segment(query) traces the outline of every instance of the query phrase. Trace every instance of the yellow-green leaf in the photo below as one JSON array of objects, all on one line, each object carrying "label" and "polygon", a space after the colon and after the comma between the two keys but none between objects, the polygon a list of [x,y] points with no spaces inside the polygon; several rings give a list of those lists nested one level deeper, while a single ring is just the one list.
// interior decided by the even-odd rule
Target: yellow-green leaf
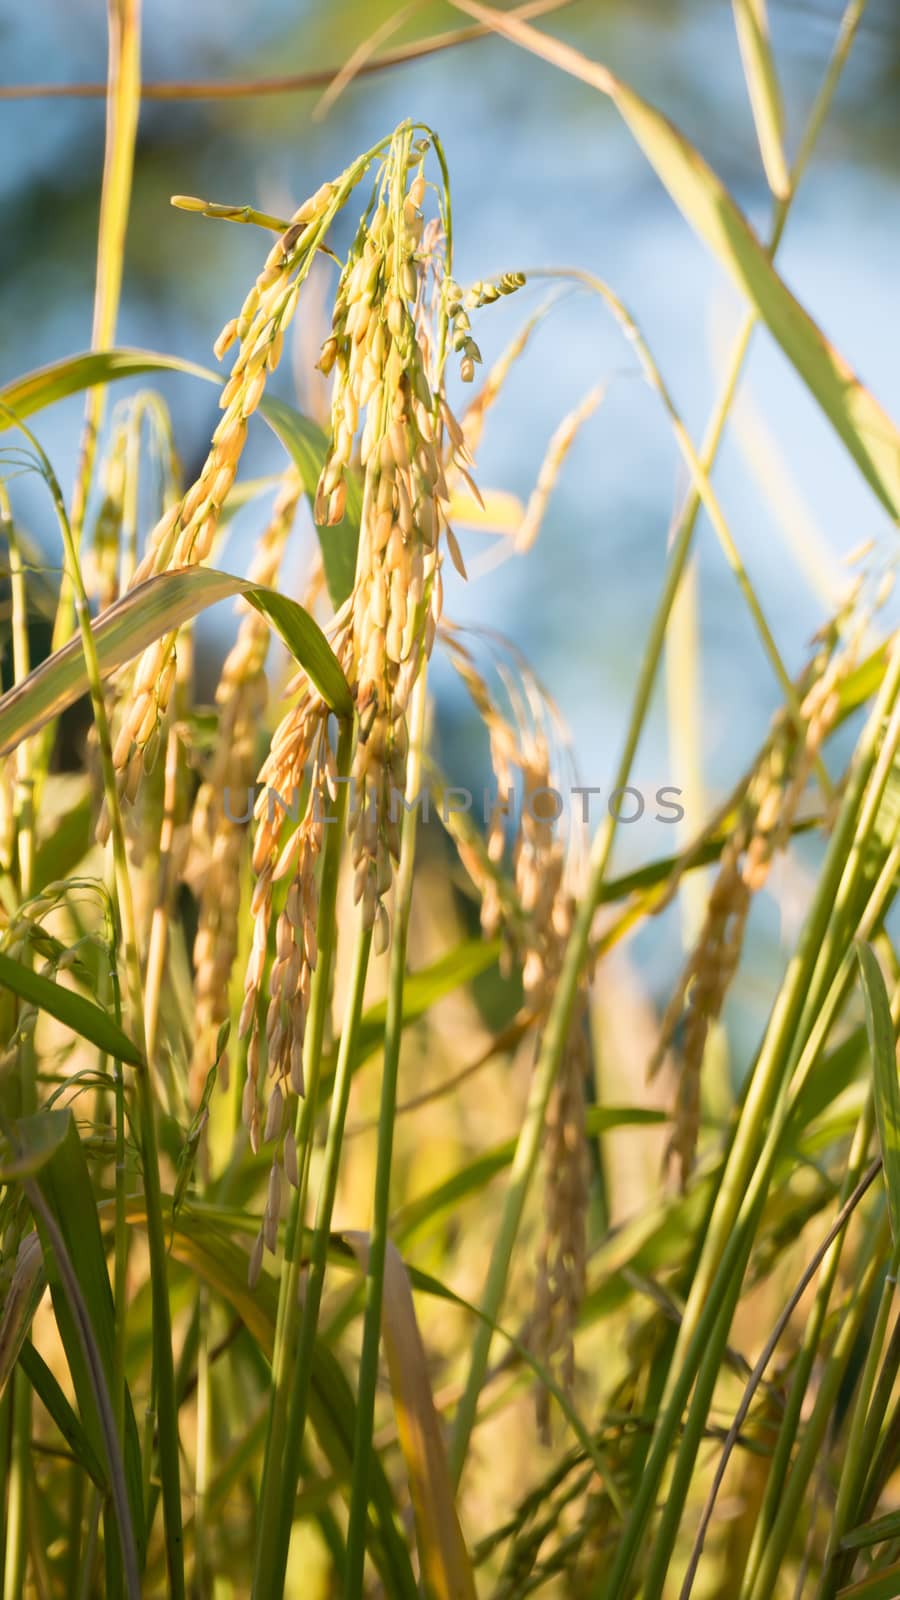
[{"label": "yellow-green leaf", "polygon": [[[169,370],[219,385],[224,383],[224,375],[171,355],[138,349],[118,348],[79,353],[48,365],[16,379],[0,391],[0,402],[22,420],[47,406],[80,391],[114,381]],[[258,409],[297,467],[306,494],[313,499],[328,443],[323,429],[279,398],[265,394]],[[350,594],[354,579],[362,496],[357,475],[347,474],[347,501],[344,518],[337,526],[318,529],[327,586],[336,609]],[[0,429],[9,426],[10,418],[0,416]]]},{"label": "yellow-green leaf", "polygon": [[900,1249],[900,1084],[897,1065],[895,1032],[885,983],[875,955],[869,945],[858,942],[855,947],[860,966],[866,1014],[866,1024],[873,1069],[876,1118],[886,1186],[891,1227],[895,1251]]},{"label": "yellow-green leaf", "polygon": [[103,1009],[74,991],[33,971],[7,955],[0,953],[0,989],[7,989],[22,999],[55,1017],[74,1033],[94,1044],[114,1058],[133,1065],[140,1065],[143,1057],[138,1047]]},{"label": "yellow-green leaf", "polygon": [[[199,566],[179,569],[145,580],[103,613],[91,624],[102,678],[139,655],[147,646],[221,600],[240,594],[271,620],[299,664],[303,666],[329,706],[342,717],[352,712],[351,692],[336,657],[317,623],[297,602],[273,590],[213,569]],[[86,693],[89,686],[80,637],[70,641],[0,699],[0,755],[7,752]]]},{"label": "yellow-green leaf", "polygon": [[[444,1435],[434,1404],[425,1349],[419,1332],[409,1281],[400,1255],[388,1240],[385,1262],[382,1332],[399,1439],[406,1465],[416,1524],[417,1540],[423,1581],[428,1600],[477,1600],[473,1572],[457,1515]],[[365,1272],[368,1258],[368,1235],[346,1231],[343,1236],[352,1246]]]},{"label": "yellow-green leaf", "polygon": [[785,285],[750,226],[724,185],[685,136],[664,116],[603,65],[509,13],[503,13],[472,0],[452,0],[457,7],[552,64],[610,97],[649,161],[684,216],[755,309],[811,391],[879,499],[895,518],[900,516],[900,435],[896,426]]},{"label": "yellow-green leaf", "polygon": [[770,43],[766,0],[733,0],[736,30],[762,159],[768,183],[774,195],[780,199],[785,198],[790,191],[790,178],[784,150],[784,121],[782,100]]}]

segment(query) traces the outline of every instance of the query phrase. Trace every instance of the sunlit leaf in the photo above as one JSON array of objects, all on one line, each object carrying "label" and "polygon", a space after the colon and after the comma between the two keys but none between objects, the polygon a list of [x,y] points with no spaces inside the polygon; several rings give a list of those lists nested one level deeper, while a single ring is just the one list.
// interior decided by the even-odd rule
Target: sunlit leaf
[{"label": "sunlit leaf", "polygon": [[[382,1332],[399,1438],[407,1469],[416,1522],[417,1541],[426,1593],[435,1600],[475,1600],[474,1576],[457,1514],[444,1434],[435,1409],[426,1354],[418,1327],[410,1286],[403,1263],[395,1247],[388,1241],[386,1253],[382,1313]],[[368,1259],[368,1236],[354,1232],[345,1233],[365,1272]]]},{"label": "sunlit leaf", "polygon": [[604,65],[514,16],[469,0],[460,0],[460,6],[525,48],[606,95],[613,101],[630,131],[682,213],[760,316],[809,388],[878,497],[894,517],[900,516],[900,435],[893,422],[788,289],[729,192],[696,149],[672,123]]},{"label": "sunlit leaf", "polygon": [[763,163],[769,185],[774,195],[783,199],[790,190],[790,178],[784,150],[784,120],[782,100],[770,43],[766,0],[733,0],[736,29]]},{"label": "sunlit leaf", "polygon": [[143,1058],[139,1048],[104,1010],[74,991],[33,971],[7,955],[0,953],[0,990],[7,989],[22,999],[55,1017],[74,1033],[92,1043],[112,1057],[132,1065],[139,1065]]},{"label": "sunlit leaf", "polygon": [[858,942],[855,947],[860,967],[865,1005],[867,1033],[872,1060],[876,1117],[886,1185],[892,1234],[895,1250],[900,1249],[900,1082],[898,1078],[895,1034],[887,991],[878,961],[869,945]]},{"label": "sunlit leaf", "polygon": [[[107,1386],[111,1391],[115,1366],[115,1312],[95,1199],[84,1152],[71,1112],[68,1116],[68,1130],[34,1180],[59,1231],[81,1292]],[[106,1460],[104,1435],[81,1337],[57,1262],[54,1247],[41,1216],[35,1216],[56,1320],[87,1437],[98,1461]],[[125,1389],[124,1474],[134,1538],[141,1564],[145,1548],[143,1486],[139,1438],[131,1398]],[[29,1146],[29,1127],[38,1124],[47,1113],[41,1113],[16,1125],[24,1149]]]},{"label": "sunlit leaf", "polygon": [[[336,657],[317,623],[298,603],[269,589],[209,568],[194,566],[163,573],[136,586],[95,620],[92,627],[101,675],[105,677],[140,654],[147,646],[221,600],[240,594],[271,620],[299,665],[303,666],[329,706],[342,716],[353,710],[350,692]],[[86,693],[89,685],[80,638],[73,638],[0,699],[0,755],[7,752]]]},{"label": "sunlit leaf", "polygon": [[[48,365],[11,382],[0,394],[0,402],[23,420],[47,406],[92,386],[154,372],[172,371],[222,386],[224,375],[173,356],[144,350],[123,348],[81,353]],[[313,499],[327,448],[325,431],[288,404],[273,396],[264,395],[258,410],[281,441],[298,470],[306,495]],[[336,609],[347,599],[354,581],[362,493],[355,473],[347,474],[347,502],[344,517],[338,526],[318,529],[329,594]],[[8,425],[8,419],[0,418],[0,428]]]}]

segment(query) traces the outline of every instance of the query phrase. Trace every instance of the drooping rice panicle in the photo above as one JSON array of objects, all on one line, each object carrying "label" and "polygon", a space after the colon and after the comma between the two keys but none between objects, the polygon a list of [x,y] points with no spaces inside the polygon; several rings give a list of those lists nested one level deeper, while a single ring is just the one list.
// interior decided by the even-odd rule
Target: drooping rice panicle
[{"label": "drooping rice panicle", "polygon": [[[488,734],[498,798],[488,825],[486,863],[470,850],[461,857],[479,887],[482,926],[487,936],[502,931],[521,963],[525,1008],[538,1022],[546,1014],[571,929],[576,891],[573,854],[557,831],[559,791],[550,738],[541,723],[559,721],[535,684],[528,683],[521,698],[508,680],[514,720],[503,715],[470,652],[456,632],[444,630],[451,658],[470,694]],[[587,1211],[591,1178],[585,1132],[585,1086],[589,1065],[586,1031],[587,981],[580,990],[545,1128],[543,1229],[538,1251],[534,1308],[530,1326],[531,1343],[568,1394],[575,1382],[574,1335],[585,1287]],[[515,810],[512,838],[512,879],[513,917],[497,871],[507,851],[508,820]],[[549,1396],[542,1386],[537,1395],[538,1425],[545,1436],[549,1428]],[[538,717],[528,716],[528,705],[536,707]]]},{"label": "drooping rice panicle", "polygon": [[[386,900],[399,847],[398,801],[405,788],[410,693],[433,641],[441,607],[440,539],[453,540],[447,522],[446,460],[465,456],[462,434],[442,394],[441,369],[446,356],[447,313],[440,225],[425,219],[424,141],[415,150],[407,128],[393,140],[340,275],[330,335],[322,349],[321,370],[333,375],[330,442],[314,502],[316,521],[328,528],[344,515],[348,472],[362,473],[362,512],[353,594],[329,631],[354,697],[357,722],[349,811],[354,890],[367,926],[375,928],[375,949],[384,949],[390,932]],[[241,1031],[250,1035],[242,1113],[254,1148],[263,1140],[278,1140],[289,1176],[297,1156],[288,1133],[290,1096],[304,1093],[303,1058],[305,1028],[316,955],[317,877],[328,799],[336,794],[335,758],[327,707],[302,674],[290,689],[298,697],[277,728],[261,771],[254,846],[253,943],[246,976]],[[262,1230],[265,1244],[273,1237],[279,1188],[273,1182]],[[271,935],[275,952],[268,978],[265,1027],[259,1025]],[[282,881],[288,885],[283,905],[276,907]],[[263,1107],[263,1075],[272,1083]]]},{"label": "drooping rice panicle", "polygon": [[793,825],[823,743],[839,712],[839,684],[854,665],[870,612],[858,608],[855,592],[837,618],[817,635],[809,664],[797,685],[805,733],[799,734],[792,717],[783,709],[777,714],[768,740],[749,783],[736,826],[723,851],[698,938],[665,1011],[648,1074],[652,1078],[669,1049],[679,1023],[683,1021],[673,1125],[668,1154],[677,1159],[683,1188],[693,1167],[700,1125],[701,1070],[710,1028],[719,1018],[741,958],[752,897],[765,886],[775,854],[789,846]]},{"label": "drooping rice panicle", "polygon": [[[164,515],[152,532],[145,555],[134,573],[132,585],[161,572],[202,562],[209,556],[222,507],[233,483],[246,438],[248,421],[260,404],[268,379],[280,360],[285,334],[295,313],[299,292],[317,247],[341,201],[341,183],[327,183],[297,209],[286,232],[275,242],[237,317],[224,326],[214,349],[219,360],[237,343],[237,353],[219,401],[223,416],[213,435],[211,446],[200,475],[181,500]],[[174,635],[166,635],[143,653],[135,672],[133,701],[113,750],[119,772],[138,773],[168,702],[174,680]]]},{"label": "drooping rice panicle", "polygon": [[[230,977],[238,948],[241,868],[249,816],[247,801],[256,777],[258,732],[267,700],[266,662],[270,633],[268,623],[257,611],[247,608],[235,643],[225,661],[215,696],[219,714],[217,745],[194,805],[192,827],[199,885],[198,925],[194,945],[196,1031],[191,1072],[192,1098],[198,1096],[208,1072],[219,1027],[228,1014]],[[291,467],[276,498],[270,520],[259,541],[249,574],[253,581],[269,587],[275,583],[303,489],[298,472]]]}]

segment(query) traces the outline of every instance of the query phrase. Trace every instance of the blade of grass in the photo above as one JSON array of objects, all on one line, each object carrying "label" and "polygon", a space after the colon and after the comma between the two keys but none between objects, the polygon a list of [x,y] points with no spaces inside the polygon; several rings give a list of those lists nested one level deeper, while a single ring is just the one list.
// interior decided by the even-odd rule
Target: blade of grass
[{"label": "blade of grass", "polygon": [[[55,1279],[62,1289],[54,1304],[74,1381],[78,1384],[80,1363],[76,1356],[76,1342],[94,1404],[119,1533],[126,1591],[132,1600],[139,1600],[141,1591],[138,1552],[128,1485],[108,1387],[107,1364],[97,1342],[97,1326],[86,1301],[90,1292],[92,1306],[96,1299],[87,1287],[83,1288],[70,1257],[68,1243],[55,1213],[57,1206],[44,1193],[43,1181],[26,1177],[23,1187],[40,1232],[51,1290]],[[101,1250],[100,1259],[106,1293],[109,1297],[111,1322],[111,1297]],[[67,1337],[63,1305],[71,1319],[71,1331]],[[72,1124],[68,1140],[81,1147]],[[91,1210],[99,1244],[99,1230],[91,1196]]]},{"label": "blade of grass", "polygon": [[[161,1201],[155,1106],[148,1065],[143,1059],[136,1072],[144,1187],[147,1203],[150,1276],[153,1307],[153,1377],[158,1395],[160,1470],[162,1480],[167,1566],[172,1600],[184,1600],[184,1577],[177,1400],[175,1393],[166,1251]],[[45,452],[25,423],[12,419],[33,450],[51,496],[61,534],[66,563],[73,581],[77,614],[97,734],[115,872],[115,908],[121,928],[131,1014],[144,1034],[143,1001],[137,927],[126,846],[100,671],[80,562],[59,485]]]},{"label": "blade of grass", "polygon": [[900,438],[895,425],[787,288],[732,197],[699,154],[674,125],[606,67],[522,21],[472,0],[451,0],[456,8],[490,25],[518,45],[609,97],[680,210],[759,315],[809,388],[876,495],[895,520],[900,514]]},{"label": "blade of grass", "polygon": [[[474,1575],[458,1518],[449,1471],[444,1436],[435,1409],[426,1354],[417,1322],[409,1280],[397,1249],[387,1241],[383,1302],[383,1337],[399,1437],[408,1474],[415,1517],[418,1550],[425,1591],[434,1600],[476,1600]],[[368,1270],[369,1242],[365,1235],[346,1233],[365,1274]]]},{"label": "blade of grass", "polygon": [[58,1382],[30,1340],[25,1339],[20,1353],[19,1363],[31,1385],[78,1461],[102,1493],[108,1492],[107,1476],[80,1420],[72,1408]]},{"label": "blade of grass", "polygon": [[766,0],[733,0],[735,24],[763,164],[769,186],[776,198],[784,199],[790,191],[790,177],[784,150],[784,119],[782,99],[770,42]]},{"label": "blade of grass", "polygon": [[[171,371],[221,386],[222,375],[181,358],[146,350],[124,348],[95,350],[65,358],[12,381],[0,393],[0,402],[22,419],[84,388],[92,392],[112,381],[159,372]],[[258,409],[297,467],[307,497],[314,498],[328,443],[324,430],[276,396],[264,395]],[[320,546],[329,592],[336,609],[345,601],[353,585],[361,505],[360,485],[355,473],[347,473],[347,508],[340,524],[320,531]]]},{"label": "blade of grass", "polygon": [[861,1201],[881,1170],[880,1161],[874,1161],[843,1202],[836,1218],[821,1244],[817,1248],[779,1316],[748,1379],[740,1404],[728,1432],[696,1532],[689,1562],[680,1593],[680,1600],[689,1600],[701,1558],[706,1534],[728,1464],[753,1400],[777,1346],[801,1300]]},{"label": "blade of grass", "polygon": [[651,1452],[614,1567],[614,1577],[621,1583],[637,1557],[643,1530],[653,1507],[653,1489],[669,1464],[669,1455],[695,1376],[698,1385],[682,1435],[645,1582],[647,1600],[661,1591],[676,1535],[730,1317],[737,1301],[789,1110],[791,1081],[798,1087],[817,1062],[846,993],[852,968],[846,942],[857,932],[864,937],[893,894],[897,863],[891,855],[861,919],[857,901],[860,880],[900,737],[900,657],[898,653],[857,747],[813,903],[780,991],[750,1081],[692,1279]]},{"label": "blade of grass", "polygon": [[890,1219],[895,1248],[900,1250],[900,1082],[898,1078],[895,1029],[884,979],[876,957],[870,945],[857,941],[855,948],[859,965],[865,1003],[866,1021],[872,1065],[877,1126],[884,1170]]},{"label": "blade of grass", "polygon": [[34,972],[19,961],[0,952],[0,989],[7,989],[22,999],[55,1017],[75,1034],[96,1045],[99,1049],[136,1066],[142,1064],[143,1056],[137,1045],[124,1033],[102,1008],[61,984]]},{"label": "blade of grass", "polygon": [[[336,657],[318,625],[298,603],[272,589],[205,567],[195,566],[173,570],[146,580],[101,614],[91,626],[98,670],[101,680],[134,658],[148,645],[221,600],[240,595],[274,624],[294,658],[303,666],[328,703],[339,715],[347,715],[352,707],[349,688]],[[71,641],[38,666],[29,676],[0,699],[0,754],[8,751],[87,692],[89,685],[89,667],[78,639]]]},{"label": "blade of grass", "polygon": [[895,1029],[884,979],[872,947],[860,939],[854,945],[859,968],[865,1004],[867,1032],[872,1063],[874,1102],[893,1245],[891,1259],[879,1299],[875,1323],[868,1340],[863,1372],[854,1399],[819,1591],[822,1600],[830,1600],[838,1586],[840,1569],[837,1560],[841,1538],[856,1514],[867,1469],[872,1460],[882,1417],[869,1413],[895,1291],[900,1252],[900,1083],[898,1079]]},{"label": "blade of grass", "polygon": [[346,1600],[360,1600],[363,1591],[365,1544],[364,1532],[373,1444],[374,1410],[377,1383],[390,1205],[390,1186],[399,1061],[403,1029],[403,1000],[414,871],[418,808],[415,803],[421,784],[426,702],[426,676],[424,663],[413,691],[410,713],[410,745],[406,783],[407,808],[402,823],[400,859],[396,880],[394,924],[391,945],[372,1222],[366,1278],[365,1309],[357,1404],[357,1425],[348,1535],[345,1586]]},{"label": "blade of grass", "polygon": [[[490,1265],[482,1305],[489,1323],[496,1320],[502,1302],[518,1228],[536,1164],[547,1107],[566,1040],[580,973],[587,959],[595,910],[599,905],[610,862],[616,822],[608,816],[596,835],[591,852],[589,880],[574,925],[546,1027]],[[674,540],[664,586],[652,623],[640,668],[624,746],[613,787],[615,791],[627,785],[649,704],[669,618],[690,550],[700,502],[695,489],[686,501]],[[795,166],[791,194],[775,211],[770,248],[774,253],[780,241],[798,183],[827,114],[864,8],[865,0],[850,0],[839,37],[807,126]],[[455,1419],[451,1448],[451,1466],[457,1481],[461,1474],[490,1350],[491,1333],[484,1324],[474,1340],[466,1387]],[[715,458],[738,382],[756,318],[752,312],[744,321],[735,343],[726,381],[703,443],[701,460],[708,473]]]},{"label": "blade of grass", "polygon": [[806,1486],[819,1463],[824,1442],[832,1424],[836,1401],[884,1266],[884,1256],[890,1241],[889,1221],[885,1215],[879,1226],[863,1237],[862,1255],[866,1261],[863,1271],[856,1262],[854,1288],[833,1346],[822,1364],[817,1383],[815,1403],[805,1425],[792,1469],[781,1495],[776,1516],[751,1585],[741,1589],[747,1600],[762,1600],[771,1595],[777,1581],[786,1548],[796,1532]]}]

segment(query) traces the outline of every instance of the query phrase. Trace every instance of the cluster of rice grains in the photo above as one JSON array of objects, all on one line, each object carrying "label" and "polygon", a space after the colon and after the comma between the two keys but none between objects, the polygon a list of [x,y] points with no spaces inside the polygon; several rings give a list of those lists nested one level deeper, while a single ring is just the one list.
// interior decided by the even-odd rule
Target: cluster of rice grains
[{"label": "cluster of rice grains", "polygon": [[[224,502],[232,486],[246,438],[248,419],[260,404],[268,378],[279,362],[285,334],[295,312],[299,291],[322,237],[353,184],[345,175],[344,186],[326,184],[296,212],[287,231],[276,241],[238,316],[225,326],[215,347],[219,359],[237,342],[238,348],[230,376],[219,397],[223,414],[199,477],[180,500],[165,513],[151,533],[145,555],[133,575],[132,585],[167,571],[199,564],[210,555]],[[167,707],[175,677],[175,634],[168,634],[144,651],[136,668],[130,701],[115,744],[114,757],[127,796],[134,798],[143,768],[150,766],[158,747],[160,719]]]},{"label": "cluster of rice grains", "polygon": [[[731,830],[726,838],[701,929],[663,1016],[659,1037],[647,1074],[656,1074],[680,1029],[678,1077],[668,1158],[676,1158],[683,1188],[695,1162],[700,1122],[701,1070],[710,1027],[718,1020],[740,961],[752,897],[766,885],[775,855],[788,847],[801,804],[823,744],[839,713],[839,684],[856,662],[859,643],[869,620],[869,612],[854,611],[855,593],[838,616],[815,638],[810,658],[797,687],[800,723],[783,707],[774,718],[769,737],[742,788]],[[680,873],[673,878],[663,904],[669,903],[680,879]]]},{"label": "cluster of rice grains", "polygon": [[[448,275],[445,220],[425,222],[427,145],[406,126],[391,141],[338,282],[331,333],[323,348],[320,365],[333,379],[330,443],[315,499],[316,522],[330,527],[344,518],[350,474],[362,476],[360,532],[354,586],[329,632],[353,695],[357,717],[348,811],[356,903],[379,951],[391,937],[386,901],[399,851],[398,794],[405,790],[410,696],[432,646],[441,611],[440,538],[461,570],[462,560],[447,521],[449,473],[465,473],[471,458],[443,392],[444,361],[451,346],[459,356],[464,380],[478,357],[459,291]],[[273,1140],[274,1158],[266,1211],[252,1266],[258,1272],[263,1247],[275,1250],[280,1205],[280,1166],[295,1185],[299,1171],[288,1096],[304,1094],[304,1034],[316,961],[317,865],[324,840],[328,803],[336,798],[338,778],[328,708],[303,674],[289,688],[297,697],[278,727],[261,773],[254,848],[253,935],[240,1028],[249,1038],[243,1115],[253,1147]],[[264,1029],[259,1015],[273,920],[274,942]],[[289,812],[302,795],[303,807],[295,827]],[[263,1060],[271,1083],[263,1109]]]},{"label": "cluster of rice grains", "polygon": [[[191,1075],[191,1103],[197,1103],[211,1061],[215,1059],[214,1040],[228,1013],[230,979],[238,948],[242,858],[247,828],[247,797],[255,783],[257,768],[257,738],[268,695],[265,667],[270,632],[268,622],[249,607],[224,665],[216,693],[219,714],[217,743],[194,804],[192,819],[192,855],[187,875],[198,896],[198,925],[194,945],[194,999],[196,1024]],[[255,583],[274,585],[302,491],[299,473],[291,467],[275,500],[269,524],[260,539],[249,575]]]},{"label": "cluster of rice grains", "polygon": [[[577,840],[560,829],[557,812],[560,784],[554,752],[561,743],[559,716],[530,672],[518,661],[516,674],[503,670],[512,716],[505,717],[457,632],[447,640],[451,657],[487,729],[498,798],[491,818],[485,852],[471,836],[456,839],[461,858],[480,893],[482,927],[489,938],[501,932],[521,962],[526,1016],[540,1025],[549,1007],[572,926],[579,876]],[[574,1336],[585,1285],[587,1217],[591,1166],[585,1134],[585,1087],[589,1066],[587,1027],[587,977],[581,983],[548,1114],[544,1137],[544,1189],[543,1228],[538,1250],[534,1308],[530,1326],[530,1343],[567,1393],[571,1394],[575,1380]],[[549,1395],[542,1385],[537,1392],[538,1424],[545,1438],[549,1432]],[[511,884],[505,884],[501,871],[511,831]]]}]

